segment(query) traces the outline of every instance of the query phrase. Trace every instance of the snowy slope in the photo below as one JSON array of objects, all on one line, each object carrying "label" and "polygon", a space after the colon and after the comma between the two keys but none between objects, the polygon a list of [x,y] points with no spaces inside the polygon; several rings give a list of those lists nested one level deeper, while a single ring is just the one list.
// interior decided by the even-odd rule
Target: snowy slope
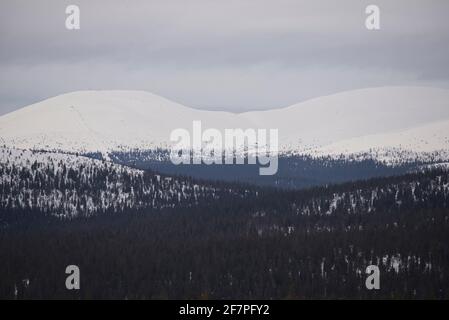
[{"label": "snowy slope", "polygon": [[0,147],[0,215],[9,210],[30,210],[39,211],[62,217],[71,217],[79,215],[89,215],[105,212],[119,212],[129,209],[154,209],[195,206],[199,203],[208,203],[227,196],[248,196],[251,191],[229,188],[221,189],[206,183],[200,185],[189,179],[169,177],[151,173],[110,162],[97,160],[82,156],[59,153],[22,150]]},{"label": "snowy slope", "polygon": [[340,141],[315,150],[314,153],[318,155],[345,155],[350,154],[355,155],[370,151],[371,153],[376,152],[378,158],[384,157],[389,158],[388,153],[392,150],[401,150],[403,154],[408,153],[410,158],[417,154],[430,155],[437,153],[441,155],[443,159],[449,159],[449,120],[442,121],[437,121],[411,128],[387,133],[370,135],[353,138]]},{"label": "snowy slope", "polygon": [[[377,134],[389,134],[418,127],[445,119],[449,119],[449,90],[417,87],[384,87],[351,91],[318,98],[307,101],[282,109],[273,110],[260,113],[254,116],[263,118],[265,122],[269,122],[272,126],[280,128],[284,146],[292,144],[292,150],[297,149],[298,139],[301,139],[300,147],[320,147],[348,139]],[[449,130],[445,130],[448,137]]]},{"label": "snowy slope", "polygon": [[32,105],[0,117],[0,142],[20,148],[54,149],[68,151],[104,151],[124,148],[149,148],[157,146],[166,146],[169,141],[170,132],[176,128],[192,128],[192,120],[211,120],[211,125],[230,126],[236,122],[233,114],[221,112],[200,111],[186,107],[150,93],[135,91],[83,91],[61,95]]},{"label": "snowy slope", "polygon": [[405,149],[415,152],[429,152],[449,149],[449,90],[419,87],[385,87],[351,91],[313,99],[285,108],[236,114],[227,112],[204,111],[186,107],[150,93],[138,91],[81,91],[62,95],[37,103],[0,117],[0,144],[18,148],[90,152],[99,151],[105,153],[112,150],[136,148],[144,149],[170,146],[169,136],[172,130],[178,128],[192,129],[192,121],[201,119],[204,129],[213,127],[221,130],[228,128],[278,128],[281,150],[302,153],[322,154],[355,153],[374,149]]}]

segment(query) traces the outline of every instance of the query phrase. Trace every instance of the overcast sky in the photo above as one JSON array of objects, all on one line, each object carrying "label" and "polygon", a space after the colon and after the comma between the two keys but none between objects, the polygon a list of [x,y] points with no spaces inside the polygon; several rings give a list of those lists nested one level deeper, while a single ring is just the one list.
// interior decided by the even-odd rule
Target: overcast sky
[{"label": "overcast sky", "polygon": [[[191,107],[237,111],[282,107],[314,97],[357,88],[392,85],[414,85],[449,87],[449,1],[445,0],[369,0],[322,1],[280,0],[149,0],[143,1],[53,0],[0,0],[0,115],[43,99],[71,91],[90,89],[130,89],[150,91]],[[365,7],[369,4],[379,5],[381,12],[381,31],[368,31],[365,27]],[[79,5],[81,12],[81,30],[70,31],[65,28],[65,7],[71,4]]]}]

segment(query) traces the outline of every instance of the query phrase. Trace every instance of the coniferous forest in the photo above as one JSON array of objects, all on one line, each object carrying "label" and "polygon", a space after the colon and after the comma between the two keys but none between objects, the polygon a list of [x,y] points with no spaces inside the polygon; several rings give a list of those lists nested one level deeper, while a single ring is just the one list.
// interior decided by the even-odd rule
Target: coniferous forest
[{"label": "coniferous forest", "polygon": [[[47,161],[45,167],[34,160],[18,168],[12,163],[3,163],[0,170],[2,198],[0,204],[0,299],[66,298],[71,299],[302,299],[361,298],[378,299],[448,299],[449,293],[449,173],[442,169],[299,190],[286,190],[218,182],[206,182],[180,177],[167,178],[151,172],[123,171],[114,166],[90,161],[70,165],[79,169],[73,171],[64,162]],[[81,271],[80,290],[66,290],[66,265],[77,265]],[[380,290],[368,290],[365,285],[367,265],[377,265],[380,270]]]}]

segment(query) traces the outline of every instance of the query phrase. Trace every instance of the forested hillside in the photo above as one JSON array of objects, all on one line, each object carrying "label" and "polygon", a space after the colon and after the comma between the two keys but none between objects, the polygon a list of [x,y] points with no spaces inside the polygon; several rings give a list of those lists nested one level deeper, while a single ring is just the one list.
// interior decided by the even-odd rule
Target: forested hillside
[{"label": "forested hillside", "polygon": [[106,212],[118,212],[130,209],[159,208],[195,205],[200,202],[204,204],[229,196],[247,196],[249,191],[239,187],[201,182],[188,178],[167,176],[148,171],[133,169],[129,167],[76,155],[63,154],[0,148],[0,210],[6,211],[17,209],[32,210],[59,216],[72,217],[82,215],[86,216]]},{"label": "forested hillside", "polygon": [[[7,298],[232,298],[292,299],[299,298],[449,298],[449,174],[443,170],[432,171],[298,191],[259,189],[256,196],[231,196],[226,200],[193,205],[158,208],[125,208],[119,212],[67,219],[42,214],[40,209],[30,207],[1,209],[2,225],[0,233],[0,297]],[[68,292],[65,287],[65,267],[70,264],[79,265],[81,272],[81,290]],[[370,291],[365,288],[366,267],[372,264],[378,265],[381,272],[381,289]]]}]

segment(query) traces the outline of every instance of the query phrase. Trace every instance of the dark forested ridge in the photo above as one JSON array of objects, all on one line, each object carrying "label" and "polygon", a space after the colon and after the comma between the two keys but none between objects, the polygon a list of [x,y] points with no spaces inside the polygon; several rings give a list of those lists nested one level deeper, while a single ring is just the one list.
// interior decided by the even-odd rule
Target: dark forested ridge
[{"label": "dark forested ridge", "polygon": [[[162,149],[153,150],[137,150],[113,152],[111,158],[114,162],[142,169],[152,169],[159,172],[171,175],[177,175],[190,176],[202,179],[210,179],[226,181],[250,183],[256,185],[278,187],[286,189],[299,189],[371,178],[398,175],[414,171],[424,165],[444,162],[445,160],[436,154],[421,159],[408,155],[397,154],[389,156],[394,160],[397,156],[396,163],[386,163],[375,160],[367,154],[363,154],[349,158],[345,156],[337,157],[326,156],[314,157],[307,155],[283,154],[279,156],[278,170],[276,174],[271,176],[259,176],[259,165],[205,165],[175,165],[170,162],[169,151]],[[403,158],[407,158],[407,161],[399,161]],[[88,155],[100,157],[99,155]]]},{"label": "dark forested ridge", "polygon": [[[132,208],[126,206],[116,211],[113,206],[105,209],[100,214],[74,216],[70,219],[62,219],[39,207],[28,206],[4,207],[0,208],[0,298],[116,298],[120,299],[163,298],[238,298],[285,299],[308,298],[449,298],[449,174],[445,170],[425,172],[296,191],[240,187],[245,192],[227,193],[226,198],[201,203],[191,196],[192,205]],[[70,264],[79,265],[81,272],[81,290],[69,292],[65,287],[65,267]],[[369,291],[365,286],[365,268],[372,264],[378,265],[381,272],[381,289]],[[220,190],[238,190],[227,187],[223,184]],[[78,182],[74,175],[72,183]]]}]

